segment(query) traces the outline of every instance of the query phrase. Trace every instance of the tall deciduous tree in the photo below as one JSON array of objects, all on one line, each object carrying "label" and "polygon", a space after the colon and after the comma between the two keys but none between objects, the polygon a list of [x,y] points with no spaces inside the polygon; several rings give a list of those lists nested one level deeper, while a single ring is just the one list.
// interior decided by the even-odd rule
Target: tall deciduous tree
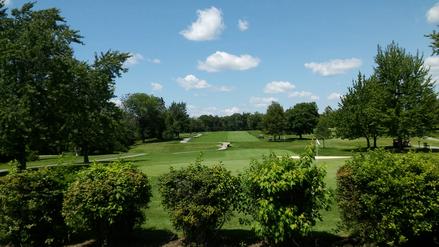
[{"label": "tall deciduous tree", "polygon": [[27,3],[20,9],[13,9],[9,17],[4,4],[0,1],[0,122],[0,154],[15,158],[20,162],[20,169],[26,169],[26,151],[38,149],[43,144],[50,142],[59,144],[65,142],[65,131],[64,110],[69,104],[63,97],[70,92],[69,86],[72,76],[69,62],[73,56],[71,43],[80,43],[80,37],[76,31],[67,26],[58,9],[33,10],[34,3]]},{"label": "tall deciduous tree", "polygon": [[147,138],[157,138],[161,139],[164,131],[166,127],[165,124],[165,117],[166,109],[164,100],[160,98],[150,95],[143,93],[136,93],[127,96],[123,101],[123,105],[126,111],[134,116],[137,121],[140,135],[142,142],[145,142]]},{"label": "tall deciduous tree", "polygon": [[376,64],[375,71],[378,85],[383,93],[384,103],[386,109],[384,123],[388,135],[397,138],[398,147],[402,148],[403,141],[415,136],[423,136],[434,127],[439,114],[439,108],[437,98],[437,94],[434,90],[434,83],[428,73],[429,71],[424,64],[423,57],[418,54],[414,55],[409,54],[395,43],[391,43],[384,50],[378,46],[378,53],[375,59]]},{"label": "tall deciduous tree", "polygon": [[115,79],[127,70],[122,66],[130,54],[113,51],[109,51],[95,56],[95,60],[93,64],[89,65],[83,62],[73,61],[75,69],[75,80],[73,84],[73,91],[70,99],[71,109],[68,120],[71,131],[70,136],[74,144],[80,146],[84,157],[84,163],[89,163],[89,158],[90,148],[94,146],[113,132],[117,127],[117,122],[122,116],[118,114],[118,110],[114,103],[110,101],[114,96]]},{"label": "tall deciduous tree", "polygon": [[265,129],[268,134],[273,135],[275,141],[277,136],[280,139],[281,134],[285,131],[286,124],[284,110],[282,106],[278,103],[276,102],[272,102],[268,107],[265,115],[263,120]]},{"label": "tall deciduous tree", "polygon": [[308,102],[310,103],[303,102],[305,103],[300,103],[291,108],[286,111],[287,125],[288,130],[298,135],[302,139],[302,134],[308,134],[313,133],[314,129],[317,124],[319,115],[317,105],[315,102]]},{"label": "tall deciduous tree", "polygon": [[168,129],[175,137],[179,138],[180,133],[188,130],[189,120],[189,115],[187,114],[186,103],[182,102],[179,103],[173,102],[172,103],[168,109],[166,117],[166,124]]},{"label": "tall deciduous tree", "polygon": [[331,127],[332,129],[333,125],[334,112],[330,106],[326,107],[324,113],[319,116],[319,119],[314,132],[315,136],[317,139],[321,139],[323,142],[323,149],[325,146],[325,141],[326,139],[330,139],[332,136],[332,132]]},{"label": "tall deciduous tree", "polygon": [[369,141],[373,140],[373,147],[376,147],[378,137],[383,134],[383,120],[385,113],[384,99],[382,93],[382,91],[377,83],[376,77],[373,76],[367,79],[363,74],[359,73],[356,80],[353,81],[352,87],[348,88],[348,92],[342,97],[339,106],[340,107],[336,114],[337,135],[342,138],[351,139],[362,137],[366,139],[368,149],[371,145]]}]

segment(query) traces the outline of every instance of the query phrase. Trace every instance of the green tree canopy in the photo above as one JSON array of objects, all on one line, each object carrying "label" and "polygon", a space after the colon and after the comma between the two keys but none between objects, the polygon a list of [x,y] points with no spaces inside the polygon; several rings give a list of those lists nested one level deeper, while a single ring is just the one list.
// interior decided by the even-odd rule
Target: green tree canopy
[{"label": "green tree canopy", "polygon": [[278,103],[277,102],[273,102],[268,106],[267,111],[265,115],[263,120],[265,129],[267,133],[274,136],[274,140],[278,136],[280,140],[280,135],[284,132],[286,124],[285,116],[283,107]]},{"label": "green tree canopy", "polygon": [[400,144],[411,137],[418,136],[423,136],[434,127],[439,115],[438,96],[434,89],[434,83],[429,75],[429,71],[424,64],[423,57],[418,54],[414,55],[409,54],[395,43],[392,43],[384,49],[378,46],[378,53],[375,58],[376,66],[374,70],[378,86],[383,94],[384,104],[386,107],[384,123],[388,135],[396,138]]},{"label": "green tree canopy", "polygon": [[58,9],[33,10],[34,3],[27,3],[20,9],[12,9],[10,17],[7,13],[5,6],[1,2],[0,7],[0,132],[0,154],[15,158],[19,161],[21,170],[26,167],[26,151],[34,150],[48,142],[59,144],[65,141],[65,130],[64,112],[69,103],[64,97],[70,92],[70,83],[73,76],[69,68],[73,53],[71,43],[80,43],[80,37],[77,31],[71,29],[65,22]]},{"label": "green tree canopy", "polygon": [[337,135],[342,138],[353,139],[361,137],[365,138],[367,142],[367,148],[371,147],[370,140],[373,139],[373,146],[376,147],[377,137],[383,134],[383,120],[385,112],[384,97],[383,99],[382,91],[377,83],[376,77],[367,78],[360,72],[354,81],[352,87],[348,87],[348,92],[342,97],[338,107],[340,107],[336,114]]},{"label": "green tree canopy", "polygon": [[182,102],[179,103],[173,102],[172,103],[168,109],[166,117],[166,125],[168,129],[172,134],[178,138],[181,132],[186,131],[188,130],[189,122],[189,115],[187,114],[186,103]]},{"label": "green tree canopy", "polygon": [[166,109],[164,100],[160,98],[150,95],[143,93],[135,93],[127,96],[123,101],[123,106],[125,110],[129,113],[134,116],[137,121],[140,136],[143,142],[145,142],[147,138],[157,138],[161,139],[163,133],[165,129],[165,117]]},{"label": "green tree canopy", "polygon": [[300,139],[302,139],[302,135],[305,134],[313,133],[314,129],[317,124],[319,115],[317,105],[315,102],[308,102],[310,103],[303,102],[305,103],[300,103],[291,108],[286,111],[287,126],[288,130],[300,136]]}]

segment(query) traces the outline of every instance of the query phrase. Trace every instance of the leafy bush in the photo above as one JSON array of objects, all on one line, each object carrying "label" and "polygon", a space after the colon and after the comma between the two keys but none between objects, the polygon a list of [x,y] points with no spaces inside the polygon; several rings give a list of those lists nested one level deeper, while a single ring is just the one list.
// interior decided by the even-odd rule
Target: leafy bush
[{"label": "leafy bush", "polygon": [[308,149],[306,153],[299,160],[295,160],[287,156],[279,157],[272,153],[268,156],[264,156],[262,161],[253,161],[250,167],[242,176],[242,185],[244,193],[244,197],[243,210],[252,217],[255,222],[253,226],[257,234],[266,239],[269,243],[276,244],[282,243],[288,241],[296,241],[310,232],[311,228],[320,217],[319,209],[329,209],[330,193],[326,188],[323,180],[326,174],[325,169],[315,166],[313,157],[314,153],[312,149]]},{"label": "leafy bush", "polygon": [[201,243],[205,242],[215,230],[219,229],[231,214],[234,205],[237,201],[235,196],[238,195],[239,187],[239,180],[235,177],[220,164],[214,165],[210,167],[201,164],[201,160],[197,160],[195,163],[185,168],[178,170],[171,168],[170,172],[164,175],[160,179],[160,190],[162,197],[162,203],[169,212],[172,221],[175,228],[183,231],[187,241]]},{"label": "leafy bush", "polygon": [[123,163],[118,161],[107,165],[94,163],[87,169],[83,170],[78,173],[77,178],[69,187],[65,195],[62,212],[66,223],[74,232],[91,233],[97,238],[99,244],[106,244],[110,240],[109,237],[122,234],[132,230],[136,223],[143,222],[144,218],[142,210],[150,200],[151,194],[151,188],[147,176],[127,163]]},{"label": "leafy bush", "polygon": [[66,234],[66,229],[61,213],[63,198],[63,193],[66,186],[65,177],[62,169],[42,169],[34,171],[26,170],[20,173],[12,171],[10,174],[0,178],[0,241],[4,243],[10,243],[16,246],[58,246],[62,243],[63,238]]},{"label": "leafy bush", "polygon": [[337,175],[337,197],[342,214],[343,226],[365,241],[377,243],[379,245],[400,245],[411,241],[419,241],[419,237],[428,235],[439,236],[439,161],[427,156],[411,153],[403,155],[395,155],[382,150],[378,150],[362,155],[357,155],[338,170]]}]

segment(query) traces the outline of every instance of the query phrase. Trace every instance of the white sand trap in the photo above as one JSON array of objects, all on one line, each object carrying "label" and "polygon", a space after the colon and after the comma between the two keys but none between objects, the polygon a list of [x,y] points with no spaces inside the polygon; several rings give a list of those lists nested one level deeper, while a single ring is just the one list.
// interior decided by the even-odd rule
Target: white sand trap
[{"label": "white sand trap", "polygon": [[228,142],[222,142],[219,146],[218,151],[226,150],[229,146],[230,148],[230,144],[232,143]]},{"label": "white sand trap", "polygon": [[184,138],[184,139],[179,142],[181,143],[187,143],[192,139],[190,138]]},{"label": "white sand trap", "polygon": [[202,136],[202,135],[203,134],[199,133],[195,135],[194,138],[198,138]]}]

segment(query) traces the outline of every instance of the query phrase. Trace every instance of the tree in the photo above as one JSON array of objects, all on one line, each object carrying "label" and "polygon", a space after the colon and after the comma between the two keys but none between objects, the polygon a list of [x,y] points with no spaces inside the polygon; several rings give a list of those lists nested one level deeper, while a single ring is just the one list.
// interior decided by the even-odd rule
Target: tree
[{"label": "tree", "polygon": [[186,103],[182,102],[178,103],[172,102],[171,106],[168,108],[166,118],[166,124],[168,131],[172,132],[175,137],[179,138],[180,133],[184,131],[187,131],[189,123],[189,115],[187,114]]},{"label": "tree", "polygon": [[114,92],[115,78],[120,77],[122,73],[128,70],[123,68],[123,64],[129,56],[129,54],[115,51],[109,51],[95,56],[95,60],[93,64],[89,65],[84,62],[72,61],[75,72],[74,84],[72,82],[72,92],[70,100],[71,105],[68,119],[70,131],[70,137],[73,143],[80,147],[84,157],[84,163],[89,163],[90,148],[96,145],[100,142],[116,129],[117,121],[121,119],[121,115],[117,115],[117,108],[114,103],[110,101],[114,96]]},{"label": "tree", "polygon": [[384,122],[386,129],[386,134],[396,138],[399,149],[402,149],[403,140],[407,140],[411,137],[416,136],[423,136],[434,127],[439,115],[438,95],[434,90],[434,83],[428,73],[429,69],[424,66],[423,57],[418,54],[414,55],[409,54],[395,43],[390,43],[385,50],[378,46],[378,52],[375,58],[376,66],[374,70],[378,85],[383,94],[384,104],[386,107]]},{"label": "tree", "polygon": [[143,93],[135,93],[127,96],[123,101],[123,106],[126,111],[133,116],[137,121],[138,128],[139,132],[142,142],[145,142],[147,138],[157,138],[161,139],[164,131],[166,127],[165,124],[165,117],[166,109],[164,100],[160,98],[150,95]]},{"label": "tree", "polygon": [[292,108],[291,108],[286,111],[287,125],[288,130],[298,135],[302,140],[302,135],[305,134],[313,133],[315,127],[316,127],[318,120],[318,115],[319,117],[317,105],[315,102],[305,103],[301,103],[297,104]]},{"label": "tree", "polygon": [[334,113],[332,109],[328,106],[327,108],[326,106],[324,113],[319,116],[319,119],[314,133],[316,138],[318,139],[322,139],[323,141],[323,148],[325,148],[325,140],[331,138],[332,136],[332,132],[331,127],[333,127],[332,124],[332,120]]},{"label": "tree", "polygon": [[377,139],[383,132],[384,106],[382,91],[379,89],[375,75],[368,79],[360,72],[353,83],[352,87],[348,88],[348,92],[341,98],[341,102],[339,104],[339,109],[336,114],[337,135],[342,138],[353,139],[361,137],[365,137],[367,144],[367,148],[370,148],[370,140],[373,139],[373,147],[377,147]]},{"label": "tree", "polygon": [[284,111],[282,106],[278,103],[277,102],[273,102],[268,106],[266,114],[264,117],[263,122],[264,120],[264,126],[267,133],[273,135],[275,141],[277,135],[280,140],[280,135],[284,132],[286,124],[285,119]]},{"label": "tree", "polygon": [[34,3],[24,4],[21,9],[13,9],[8,17],[4,3],[0,2],[0,9],[0,114],[0,153],[18,159],[20,169],[26,169],[26,154],[31,150],[38,150],[44,143],[51,142],[60,144],[65,141],[64,109],[70,103],[63,98],[69,91],[69,84],[72,78],[69,61],[73,56],[71,43],[80,43],[80,37],[77,31],[70,29],[57,9],[49,9],[36,11],[32,10]]}]

